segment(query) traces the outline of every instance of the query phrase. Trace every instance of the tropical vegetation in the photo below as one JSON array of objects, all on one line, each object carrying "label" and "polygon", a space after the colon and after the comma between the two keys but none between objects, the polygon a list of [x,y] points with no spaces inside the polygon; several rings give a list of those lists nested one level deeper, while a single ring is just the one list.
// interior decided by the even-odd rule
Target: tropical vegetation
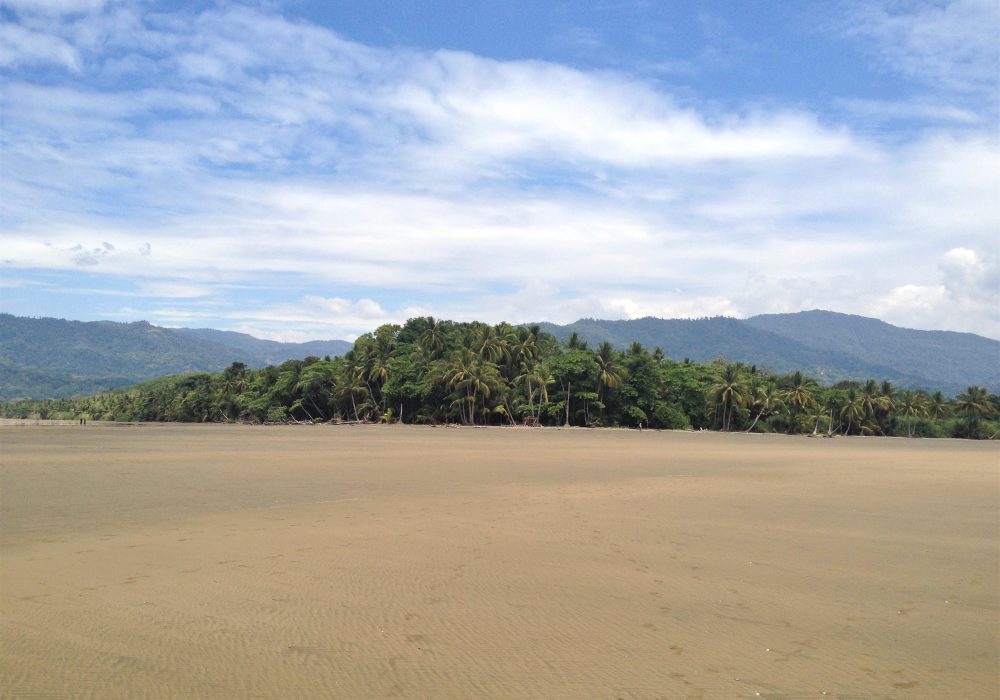
[{"label": "tropical vegetation", "polygon": [[975,385],[951,399],[940,393],[900,389],[885,381],[844,381],[825,387],[801,372],[779,374],[720,359],[705,363],[671,359],[636,342],[619,352],[607,341],[592,349],[575,333],[561,343],[537,326],[517,327],[508,324],[460,323],[421,317],[401,325],[384,325],[360,338],[343,358],[311,357],[254,370],[237,361],[218,373],[196,373],[166,377],[94,396],[38,401],[25,400],[0,404],[0,417],[85,419],[121,421],[244,422],[250,423],[393,422],[425,424],[595,426],[797,433],[802,434],[990,438],[997,436],[1000,398]]}]

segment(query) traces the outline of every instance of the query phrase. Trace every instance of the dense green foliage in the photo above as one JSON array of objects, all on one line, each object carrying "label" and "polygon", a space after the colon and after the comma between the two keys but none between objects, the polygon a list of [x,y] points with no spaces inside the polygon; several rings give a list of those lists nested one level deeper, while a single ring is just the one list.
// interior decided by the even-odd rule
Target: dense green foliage
[{"label": "dense green foliage", "polygon": [[235,362],[222,372],[165,377],[125,389],[86,398],[12,402],[0,405],[3,417],[74,418],[127,421],[274,422],[366,421],[484,425],[524,424],[708,429],[819,434],[990,437],[997,434],[998,397],[979,387],[969,387],[952,401],[942,394],[897,389],[886,381],[842,382],[826,388],[800,372],[776,374],[739,363],[675,361],[636,342],[620,352],[607,341],[592,349],[574,333],[563,344],[538,328],[441,321],[418,317],[401,326],[388,324],[358,339],[353,349],[340,359],[310,357],[256,370]]},{"label": "dense green foliage", "polygon": [[238,360],[252,367],[260,367],[310,355],[343,354],[352,346],[344,341],[325,341],[297,344],[261,340],[241,333],[207,330],[161,328],[147,323],[80,322],[49,318],[26,318],[0,313],[0,398],[10,399],[21,397],[42,398],[89,394],[163,375],[194,371],[218,371]]},{"label": "dense green foliage", "polygon": [[744,320],[723,317],[696,319],[666,319],[650,318],[612,321],[585,319],[566,326],[541,324],[542,329],[565,341],[573,332],[594,346],[604,341],[621,350],[633,342],[661,348],[669,357],[707,362],[719,356],[785,373],[800,369],[828,384],[844,380],[863,381],[873,376],[903,387],[956,394],[972,383],[1000,392],[1000,341],[965,333],[913,330],[897,327],[872,318],[815,310],[796,313],[755,316]]}]

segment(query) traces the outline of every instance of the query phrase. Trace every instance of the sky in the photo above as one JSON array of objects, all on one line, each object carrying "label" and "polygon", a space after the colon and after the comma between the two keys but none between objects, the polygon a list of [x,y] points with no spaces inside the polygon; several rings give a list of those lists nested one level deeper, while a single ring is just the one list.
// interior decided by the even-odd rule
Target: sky
[{"label": "sky", "polygon": [[728,1],[595,0],[591,2],[362,0],[227,2],[149,2],[133,0],[0,0],[0,311],[21,315],[226,329],[284,341],[355,337],[385,323],[426,315],[457,320],[570,322],[580,318],[746,316],[820,308],[870,316],[910,328],[955,330],[1000,338],[1000,0]]}]

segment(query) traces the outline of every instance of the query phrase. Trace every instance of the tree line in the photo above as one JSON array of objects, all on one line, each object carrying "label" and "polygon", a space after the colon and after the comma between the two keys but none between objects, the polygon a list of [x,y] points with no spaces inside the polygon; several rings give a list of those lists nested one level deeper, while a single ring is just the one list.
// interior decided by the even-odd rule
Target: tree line
[{"label": "tree line", "polygon": [[518,328],[509,324],[461,323],[421,317],[402,325],[388,324],[358,338],[352,350],[338,359],[311,357],[253,371],[237,361],[223,371],[164,377],[128,388],[87,397],[0,403],[0,416],[19,418],[88,418],[92,420],[273,423],[294,422],[396,422],[426,424],[607,426],[850,435],[992,438],[997,436],[1000,398],[975,385],[952,399],[940,393],[900,389],[885,381],[845,382],[826,387],[800,372],[779,374],[720,359],[706,364],[668,359],[658,347],[651,351],[637,342],[620,352],[606,342],[592,349],[574,333],[562,344],[536,326]]}]

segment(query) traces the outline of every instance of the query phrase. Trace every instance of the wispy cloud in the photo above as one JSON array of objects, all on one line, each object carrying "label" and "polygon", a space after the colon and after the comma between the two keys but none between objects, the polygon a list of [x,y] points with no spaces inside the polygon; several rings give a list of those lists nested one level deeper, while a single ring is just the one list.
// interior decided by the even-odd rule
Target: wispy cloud
[{"label": "wispy cloud", "polygon": [[995,90],[1000,69],[1000,8],[994,0],[948,0],[944,1],[908,0],[899,3],[886,0],[865,0],[851,4],[851,11],[841,28],[849,35],[858,38],[885,67],[939,88],[943,86],[962,91]]}]

